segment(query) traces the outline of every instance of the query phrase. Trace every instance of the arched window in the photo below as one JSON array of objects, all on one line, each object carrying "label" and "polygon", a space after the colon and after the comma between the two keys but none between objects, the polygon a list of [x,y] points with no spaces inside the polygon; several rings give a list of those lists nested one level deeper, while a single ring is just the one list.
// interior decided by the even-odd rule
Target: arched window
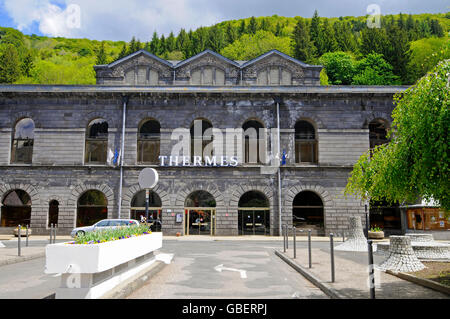
[{"label": "arched window", "polygon": [[35,126],[33,120],[29,118],[24,118],[17,122],[13,135],[12,147],[11,154],[11,163],[21,163],[30,164],[32,163],[32,159],[34,140],[34,132]]},{"label": "arched window", "polygon": [[[148,222],[151,223],[152,230],[157,231],[161,231],[162,216],[161,211],[162,205],[160,197],[154,192],[150,190],[149,194],[148,213]],[[140,221],[143,219],[140,217],[146,217],[146,190],[143,190],[135,194],[131,202],[131,207],[130,218]]]},{"label": "arched window", "polygon": [[140,163],[157,164],[159,159],[160,151],[160,125],[158,121],[154,120],[147,120],[141,124],[139,128],[137,144],[138,148],[138,162]]},{"label": "arched window", "polygon": [[56,200],[52,200],[49,204],[49,210],[48,223],[48,227],[50,227],[53,223],[53,225],[57,225],[58,224],[59,206],[59,202]]},{"label": "arched window", "polygon": [[30,225],[31,217],[31,197],[24,190],[16,189],[18,190],[13,190],[6,194],[2,202],[1,213],[1,227],[14,227],[18,225]]},{"label": "arched window", "polygon": [[323,234],[324,230],[324,212],[323,203],[320,197],[316,193],[309,191],[304,191],[297,194],[293,202],[293,225],[298,228],[308,228],[313,230],[317,234]]},{"label": "arched window", "polygon": [[85,153],[85,163],[100,164],[106,164],[108,145],[108,123],[103,119],[97,119],[90,122],[88,126],[86,134]]},{"label": "arched window", "polygon": [[191,71],[190,85],[198,85],[217,86],[221,86],[225,85],[225,72],[219,68],[207,66],[204,66]]},{"label": "arched window", "polygon": [[282,67],[274,66],[264,68],[259,71],[257,75],[257,85],[266,86],[278,86],[283,85],[285,86],[292,85],[292,75],[289,71]]},{"label": "arched window", "polygon": [[296,163],[318,163],[318,148],[316,134],[314,126],[310,123],[303,120],[301,120],[296,123],[295,128],[295,153]]},{"label": "arched window", "polygon": [[270,234],[270,212],[269,201],[265,195],[257,191],[249,191],[242,195],[238,203],[238,231],[240,235],[266,235]]},{"label": "arched window", "polygon": [[243,135],[243,141],[244,163],[260,163],[264,162],[262,157],[263,157],[265,153],[265,149],[266,145],[264,137],[265,135],[263,131],[264,127],[259,121],[253,120],[247,120],[243,125]]},{"label": "arched window", "polygon": [[78,200],[77,211],[77,227],[90,226],[99,221],[107,218],[107,200],[105,195],[101,192],[97,190],[89,190],[82,194]]},{"label": "arched window", "polygon": [[[213,143],[212,128],[213,128],[212,124],[208,121],[203,119],[197,119],[191,126],[190,130],[191,140],[191,161],[194,162],[194,157],[200,157],[203,161],[206,156],[211,157],[213,154],[213,148],[211,143]],[[206,147],[210,145],[212,147]]]},{"label": "arched window", "polygon": [[375,119],[369,123],[369,133],[370,149],[372,150],[377,146],[385,144],[389,142],[389,140],[387,137],[387,123],[385,120],[379,119]]}]

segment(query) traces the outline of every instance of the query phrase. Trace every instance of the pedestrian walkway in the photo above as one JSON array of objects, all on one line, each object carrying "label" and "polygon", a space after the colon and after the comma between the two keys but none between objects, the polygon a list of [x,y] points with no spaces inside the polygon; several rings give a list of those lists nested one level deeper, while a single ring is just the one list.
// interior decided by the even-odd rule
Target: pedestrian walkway
[{"label": "pedestrian walkway", "polygon": [[[293,260],[293,250],[291,246],[284,255],[310,273],[323,284],[338,294],[340,298],[359,299],[369,298],[369,291],[368,278],[369,274],[368,263],[368,252],[345,252],[335,251],[335,282],[331,283],[331,259],[329,249],[312,248],[312,268],[309,268],[308,253],[308,248],[297,248],[297,258]],[[431,289],[407,281],[381,271],[376,271],[375,276],[376,287],[375,294],[377,299],[448,299],[449,296]],[[380,260],[374,262],[378,264]],[[282,249],[278,252],[283,253]]]},{"label": "pedestrian walkway", "polygon": [[33,259],[38,258],[45,256],[45,247],[21,247],[21,256],[18,256],[18,251],[17,247],[5,247],[0,249],[0,266],[5,265],[12,264]]}]

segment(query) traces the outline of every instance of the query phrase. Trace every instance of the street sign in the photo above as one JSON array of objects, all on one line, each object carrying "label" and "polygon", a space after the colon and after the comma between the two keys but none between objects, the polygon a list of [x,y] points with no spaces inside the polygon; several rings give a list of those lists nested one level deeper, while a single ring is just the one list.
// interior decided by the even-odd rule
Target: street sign
[{"label": "street sign", "polygon": [[144,168],[140,173],[138,178],[139,184],[142,189],[151,189],[155,187],[157,185],[159,178],[158,174],[156,170],[152,168]]}]

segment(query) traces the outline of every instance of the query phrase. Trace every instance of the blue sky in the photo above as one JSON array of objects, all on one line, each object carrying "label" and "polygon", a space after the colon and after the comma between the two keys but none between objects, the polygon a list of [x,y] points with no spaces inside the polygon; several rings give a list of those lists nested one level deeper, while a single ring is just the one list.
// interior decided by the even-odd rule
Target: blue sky
[{"label": "blue sky", "polygon": [[167,34],[172,30],[176,33],[182,28],[188,29],[211,25],[226,20],[245,18],[253,16],[270,16],[275,14],[290,17],[296,16],[311,17],[316,8],[321,16],[331,17],[348,16],[363,16],[367,14],[367,9],[370,4],[378,4],[382,14],[401,13],[442,13],[450,11],[450,2],[443,0],[325,0],[306,1],[300,0],[295,1],[289,0],[229,0],[225,1],[207,0],[129,0],[125,1],[109,0],[0,0],[0,26],[17,28],[26,34],[34,34],[52,36],[60,36],[78,38],[87,38],[101,40],[130,40],[133,35],[143,41],[148,41],[155,30],[159,33]]}]

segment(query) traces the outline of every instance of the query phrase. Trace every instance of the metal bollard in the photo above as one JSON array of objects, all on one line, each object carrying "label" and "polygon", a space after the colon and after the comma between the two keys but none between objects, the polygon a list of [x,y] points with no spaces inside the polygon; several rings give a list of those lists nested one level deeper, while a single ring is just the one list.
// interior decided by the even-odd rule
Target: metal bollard
[{"label": "metal bollard", "polygon": [[283,242],[284,252],[285,254],[286,250],[286,236],[285,225],[282,225]]},{"label": "metal bollard", "polygon": [[369,269],[369,273],[370,293],[370,299],[375,299],[375,277],[374,270],[375,270],[373,258],[373,253],[372,240],[368,240],[368,255]]},{"label": "metal bollard", "polygon": [[309,268],[312,268],[312,263],[311,246],[311,230],[308,230],[308,244],[309,260]]},{"label": "metal bollard", "polygon": [[53,228],[53,224],[51,224],[50,227],[50,244],[52,244],[52,240],[53,230],[52,232]]},{"label": "metal bollard", "polygon": [[294,255],[294,259],[296,259],[296,229],[294,225],[292,229],[293,231],[293,245]]},{"label": "metal bollard", "polygon": [[57,225],[58,224],[54,224],[53,231],[54,231],[53,236],[53,244],[57,243],[56,242]]},{"label": "metal bollard", "polygon": [[335,272],[334,255],[334,244],[333,240],[334,234],[332,233],[330,233],[330,246],[331,264],[331,282],[335,282]]},{"label": "metal bollard", "polygon": [[285,225],[286,229],[286,248],[288,251],[289,247],[289,229],[287,224]]},{"label": "metal bollard", "polygon": [[29,232],[29,227],[27,224],[26,229],[26,247],[28,247]]},{"label": "metal bollard", "polygon": [[18,225],[18,255],[20,258],[21,254],[21,239],[20,241],[21,235],[21,225]]},{"label": "metal bollard", "polygon": [[342,237],[342,242],[345,242],[345,233],[343,230]]}]

